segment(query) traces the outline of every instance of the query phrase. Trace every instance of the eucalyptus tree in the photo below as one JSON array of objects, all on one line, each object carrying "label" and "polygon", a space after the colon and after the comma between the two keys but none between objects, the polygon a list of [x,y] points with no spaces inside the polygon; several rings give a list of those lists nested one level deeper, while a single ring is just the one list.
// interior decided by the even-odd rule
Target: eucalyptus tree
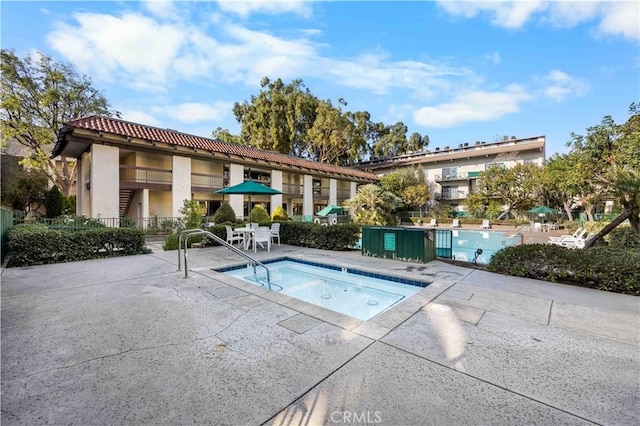
[{"label": "eucalyptus tree", "polygon": [[41,53],[21,58],[12,50],[2,49],[0,68],[1,79],[0,100],[1,135],[3,147],[8,140],[14,140],[26,148],[26,155],[21,163],[31,168],[44,171],[52,183],[58,186],[65,196],[69,196],[76,177],[76,162],[62,156],[61,167],[56,167],[55,161],[50,156],[53,146],[57,139],[57,131],[69,120],[92,114],[110,115],[120,115],[110,109],[109,103],[103,94],[93,86],[92,80],[87,75],[79,75],[71,64],[56,61]]},{"label": "eucalyptus tree", "polygon": [[242,143],[262,149],[299,156],[305,155],[308,148],[305,141],[307,133],[314,123],[320,101],[305,86],[302,80],[297,79],[286,85],[281,79],[272,81],[265,76],[260,82],[261,90],[257,96],[252,95],[249,101],[234,104],[233,111],[237,121],[242,124],[240,137]]}]

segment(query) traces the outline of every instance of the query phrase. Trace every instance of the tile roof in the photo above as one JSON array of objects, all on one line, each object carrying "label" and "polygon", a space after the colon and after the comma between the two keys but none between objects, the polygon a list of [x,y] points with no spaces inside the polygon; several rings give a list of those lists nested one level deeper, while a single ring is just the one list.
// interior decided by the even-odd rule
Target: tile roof
[{"label": "tile roof", "polygon": [[183,133],[174,130],[158,128],[108,117],[93,115],[72,120],[64,124],[68,127],[98,131],[116,135],[164,143],[237,156],[309,169],[327,173],[341,174],[353,177],[370,180],[378,180],[378,176],[373,173],[330,164],[321,163],[283,154],[242,145],[227,143],[216,140]]}]

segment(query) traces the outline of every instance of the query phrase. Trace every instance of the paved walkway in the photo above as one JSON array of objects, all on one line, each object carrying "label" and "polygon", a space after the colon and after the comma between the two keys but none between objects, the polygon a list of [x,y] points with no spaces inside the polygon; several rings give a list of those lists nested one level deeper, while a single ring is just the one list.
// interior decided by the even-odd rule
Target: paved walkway
[{"label": "paved walkway", "polygon": [[260,259],[287,256],[432,281],[430,286],[366,323],[215,273],[209,268],[242,263],[232,252],[220,247],[189,250],[190,279],[176,269],[177,253],[157,251],[149,255],[4,270],[2,274],[2,424],[273,424],[277,425],[356,424],[640,424],[640,307],[638,298],[466,269],[435,261],[425,265],[362,257],[359,252],[329,252],[282,245],[259,255]]}]

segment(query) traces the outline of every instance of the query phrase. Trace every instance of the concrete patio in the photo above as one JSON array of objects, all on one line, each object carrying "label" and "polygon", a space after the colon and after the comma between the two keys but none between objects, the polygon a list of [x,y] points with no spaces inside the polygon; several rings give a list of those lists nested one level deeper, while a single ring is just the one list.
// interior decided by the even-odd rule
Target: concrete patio
[{"label": "concrete patio", "polygon": [[190,279],[177,269],[177,253],[155,250],[148,255],[2,270],[2,424],[273,424],[278,425],[315,424],[640,424],[640,298],[551,283],[503,276],[435,261],[424,265],[364,257],[358,252],[330,252],[282,245],[257,253],[260,259],[288,256],[434,282],[429,286],[367,323],[218,274],[209,268],[243,263],[236,255],[221,247],[189,250]]}]

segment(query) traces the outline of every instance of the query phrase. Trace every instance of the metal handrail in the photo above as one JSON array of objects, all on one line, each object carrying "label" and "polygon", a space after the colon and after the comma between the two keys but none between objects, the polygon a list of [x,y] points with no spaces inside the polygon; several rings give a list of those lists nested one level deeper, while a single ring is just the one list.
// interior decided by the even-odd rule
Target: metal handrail
[{"label": "metal handrail", "polygon": [[[266,270],[267,282],[267,286],[269,290],[272,290],[272,284],[270,280],[270,271],[263,263],[255,259],[227,242],[211,232],[204,230],[195,228],[195,229],[184,230],[179,235],[178,260],[178,270],[181,270],[180,259],[180,248],[182,245],[182,239],[184,235],[184,254],[185,278],[188,277],[187,252],[188,240],[191,236],[204,235],[212,239],[218,243],[226,247],[247,260],[252,264],[256,281],[259,282],[256,271],[256,266],[261,266]],[[277,286],[282,290],[282,287],[277,284],[272,283]]]}]

